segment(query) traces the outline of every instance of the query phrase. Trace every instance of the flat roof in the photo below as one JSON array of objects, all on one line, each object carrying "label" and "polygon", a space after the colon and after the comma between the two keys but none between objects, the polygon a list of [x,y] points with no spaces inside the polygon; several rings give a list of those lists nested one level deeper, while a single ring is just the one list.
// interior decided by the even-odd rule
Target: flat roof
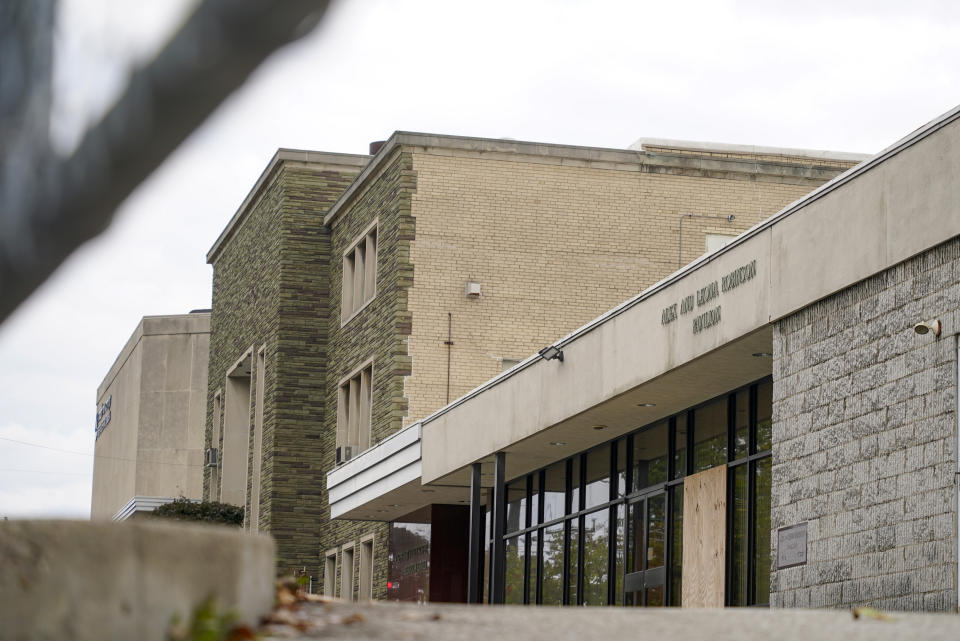
[{"label": "flat roof", "polygon": [[258,198],[277,170],[283,162],[292,161],[339,168],[346,167],[361,168],[369,162],[371,156],[360,154],[350,154],[279,148],[270,160],[251,189],[226,226],[208,251],[206,258],[208,264],[212,264],[225,243],[241,225],[253,204]]},{"label": "flat roof", "polygon": [[649,148],[659,148],[706,153],[735,154],[742,154],[805,159],[817,161],[861,162],[872,157],[872,154],[805,149],[736,144],[656,138],[643,137],[630,145],[628,149],[641,150]]},{"label": "flat roof", "polygon": [[186,314],[145,316],[140,320],[99,386],[97,390],[97,397],[98,401],[126,363],[131,353],[144,336],[181,334],[185,333],[198,334],[209,333],[211,313],[207,310],[196,310]]}]

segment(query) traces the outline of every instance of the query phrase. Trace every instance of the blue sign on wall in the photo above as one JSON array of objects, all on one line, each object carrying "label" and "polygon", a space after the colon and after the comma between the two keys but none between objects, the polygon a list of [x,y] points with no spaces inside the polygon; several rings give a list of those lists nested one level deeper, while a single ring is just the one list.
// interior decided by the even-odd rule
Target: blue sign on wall
[{"label": "blue sign on wall", "polygon": [[111,415],[112,393],[103,404],[101,404],[97,411],[95,428],[96,438],[98,438],[109,423],[111,419]]}]

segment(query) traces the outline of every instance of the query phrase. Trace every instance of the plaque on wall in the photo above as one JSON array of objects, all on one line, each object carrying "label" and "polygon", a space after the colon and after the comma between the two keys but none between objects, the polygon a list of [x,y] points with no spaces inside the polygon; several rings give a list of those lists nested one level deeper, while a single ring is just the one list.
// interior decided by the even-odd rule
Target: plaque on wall
[{"label": "plaque on wall", "polygon": [[777,568],[782,569],[807,564],[807,522],[778,529]]}]

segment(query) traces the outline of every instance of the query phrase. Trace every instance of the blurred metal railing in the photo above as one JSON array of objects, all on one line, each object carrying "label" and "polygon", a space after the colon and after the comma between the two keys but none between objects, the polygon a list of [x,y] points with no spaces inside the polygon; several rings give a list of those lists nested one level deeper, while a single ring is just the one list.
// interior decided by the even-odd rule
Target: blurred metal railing
[{"label": "blurred metal railing", "polygon": [[13,0],[0,7],[0,239],[0,323],[7,318],[78,246],[105,230],[122,201],[276,49],[308,33],[320,22],[329,4],[328,0],[205,0],[150,64],[134,72],[121,98],[100,122],[89,129],[70,158],[60,159],[51,150],[45,127],[39,130],[36,124],[48,117],[53,4],[50,0]]}]

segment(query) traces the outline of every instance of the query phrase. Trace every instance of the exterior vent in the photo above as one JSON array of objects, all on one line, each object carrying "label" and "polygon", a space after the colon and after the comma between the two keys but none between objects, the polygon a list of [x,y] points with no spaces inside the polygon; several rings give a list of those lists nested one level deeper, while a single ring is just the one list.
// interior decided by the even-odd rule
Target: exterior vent
[{"label": "exterior vent", "polygon": [[341,446],[336,448],[336,464],[339,465],[344,463],[350,460],[354,456],[355,452],[355,446]]},{"label": "exterior vent", "polygon": [[217,448],[209,448],[205,450],[205,467],[217,467],[218,463],[218,452]]}]

